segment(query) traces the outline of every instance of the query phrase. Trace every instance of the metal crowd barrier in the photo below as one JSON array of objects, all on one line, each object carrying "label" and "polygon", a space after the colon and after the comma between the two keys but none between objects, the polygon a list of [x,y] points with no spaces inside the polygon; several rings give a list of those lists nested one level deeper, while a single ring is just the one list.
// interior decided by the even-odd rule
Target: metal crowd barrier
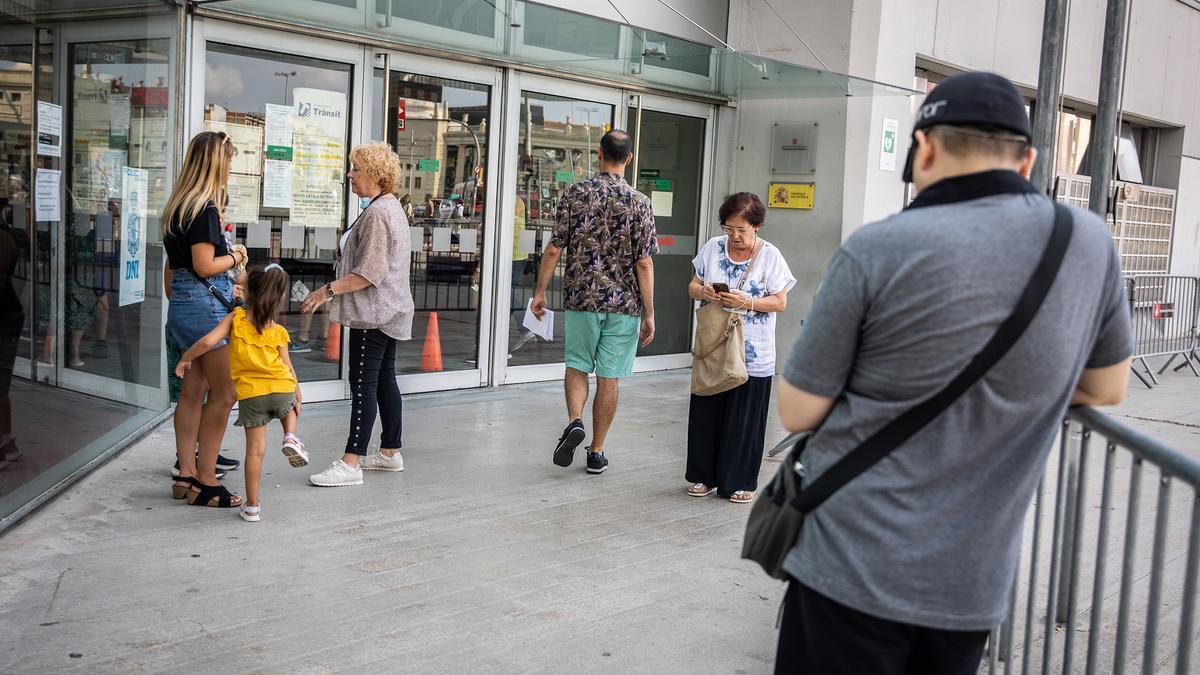
[{"label": "metal crowd barrier", "polygon": [[[1191,672],[1196,631],[1197,567],[1200,557],[1200,462],[1089,408],[1075,408],[1064,423],[1057,455],[1057,470],[1048,462],[1025,535],[1021,563],[1012,589],[1008,620],[991,634],[984,670],[988,673],[1145,673],[1172,672],[1183,675]],[[1190,511],[1190,518],[1169,519],[1172,510]]]},{"label": "metal crowd barrier", "polygon": [[1200,279],[1193,277],[1151,274],[1126,277],[1125,283],[1131,318],[1134,343],[1134,357],[1133,374],[1148,388],[1158,384],[1156,373],[1145,360],[1151,357],[1170,357],[1156,372],[1161,374],[1179,359],[1183,361],[1175,370],[1188,366],[1196,376],[1200,376],[1197,366],[1197,335],[1200,316]]}]

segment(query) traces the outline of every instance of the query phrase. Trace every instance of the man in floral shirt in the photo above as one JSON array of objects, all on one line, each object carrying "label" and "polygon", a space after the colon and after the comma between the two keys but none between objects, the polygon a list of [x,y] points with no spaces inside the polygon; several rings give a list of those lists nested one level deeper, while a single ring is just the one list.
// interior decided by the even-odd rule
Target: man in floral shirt
[{"label": "man in floral shirt", "polygon": [[589,393],[588,373],[597,375],[597,391],[593,406],[594,436],[588,450],[587,473],[601,474],[609,467],[603,445],[617,408],[618,378],[631,375],[637,346],[650,344],[654,334],[653,281],[652,255],[659,251],[650,200],[630,186],[622,176],[632,156],[632,141],[625,131],[611,130],[602,137],[599,147],[599,174],[570,186],[564,193],[558,205],[553,236],[543,255],[532,310],[540,319],[546,310],[546,291],[560,257],[565,256],[564,294],[566,315],[565,386],[569,423],[557,444],[553,457],[555,464],[566,467],[572,464],[574,451],[587,435],[581,418]]}]

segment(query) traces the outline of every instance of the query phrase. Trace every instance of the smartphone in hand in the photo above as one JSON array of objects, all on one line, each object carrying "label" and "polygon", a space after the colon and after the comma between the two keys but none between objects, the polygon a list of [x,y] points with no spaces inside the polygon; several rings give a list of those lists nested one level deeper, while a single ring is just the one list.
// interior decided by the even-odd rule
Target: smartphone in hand
[{"label": "smartphone in hand", "polygon": [[722,283],[716,282],[712,284],[714,290],[718,293],[726,293],[730,292],[730,286],[726,283]]}]

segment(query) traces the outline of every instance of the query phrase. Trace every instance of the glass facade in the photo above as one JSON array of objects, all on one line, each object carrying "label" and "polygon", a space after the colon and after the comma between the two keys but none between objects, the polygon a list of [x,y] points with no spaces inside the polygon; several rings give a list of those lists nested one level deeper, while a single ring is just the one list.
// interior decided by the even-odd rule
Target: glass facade
[{"label": "glass facade", "polygon": [[40,499],[164,417],[168,407],[164,366],[162,250],[158,215],[171,184],[176,138],[174,49],[176,14],[162,3],[148,3],[139,17],[136,3],[123,3],[121,19],[106,20],[107,2],[89,3],[87,14],[73,14],[64,2],[62,20],[55,14],[30,26],[32,16],[0,10],[0,169],[0,423],[0,527],[6,526]]},{"label": "glass facade", "polygon": [[[699,233],[710,229],[704,221],[713,105],[688,103],[685,110],[670,107],[676,91],[717,104],[732,98],[909,94],[903,90],[739,54],[655,32],[522,0],[424,2],[413,0],[233,0],[184,8],[161,0],[63,0],[0,8],[0,529],[169,415],[173,384],[165,369],[165,267],[159,218],[188,138],[202,130],[225,131],[238,149],[221,215],[229,238],[248,247],[251,264],[277,262],[310,290],[331,280],[339,238],[360,211],[346,179],[350,148],[369,140],[386,140],[399,154],[403,172],[397,190],[408,216],[415,317],[412,340],[397,345],[401,387],[424,391],[553,378],[563,362],[563,315],[559,312],[555,342],[542,342],[521,326],[562,190],[596,172],[598,140],[613,126],[627,128],[637,140],[641,167],[626,178],[655,199],[661,250],[657,257],[657,336],[638,369],[686,366],[693,319],[685,288]],[[343,332],[324,312],[302,316],[293,296],[281,319],[293,337],[292,354],[307,401],[346,399]],[[625,84],[654,89],[665,104],[643,110],[625,106]],[[550,283],[550,306],[562,310],[562,267]],[[586,85],[547,75],[554,72],[603,78]],[[403,45],[406,53],[381,47],[379,39]],[[522,72],[522,64],[536,65],[539,77]]]}]

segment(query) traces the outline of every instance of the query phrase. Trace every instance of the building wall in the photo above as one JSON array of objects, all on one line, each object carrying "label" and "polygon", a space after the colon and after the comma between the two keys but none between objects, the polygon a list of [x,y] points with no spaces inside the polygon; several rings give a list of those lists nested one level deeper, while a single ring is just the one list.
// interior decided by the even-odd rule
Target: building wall
[{"label": "building wall", "polygon": [[[911,89],[917,63],[948,73],[979,69],[999,72],[1030,92],[1036,91],[1044,0],[852,0],[820,0],[804,3],[772,3],[830,70]],[[907,97],[877,96],[820,101],[806,100],[797,105],[760,101],[741,101],[734,122],[740,145],[750,148],[769,141],[769,126],[781,115],[794,121],[810,114],[841,121],[838,126],[822,125],[818,149],[817,210],[807,213],[768,212],[769,236],[781,246],[799,280],[777,335],[782,349],[795,341],[823,269],[836,245],[862,225],[899,210],[905,197],[900,172],[908,143],[915,100]],[[1195,64],[1200,62],[1200,11],[1177,0],[1145,0],[1133,3],[1124,105],[1127,118],[1163,128],[1158,149],[1156,184],[1179,189],[1171,271],[1200,275],[1200,78],[1195,77]],[[1104,24],[1105,0],[1071,0],[1064,92],[1069,106],[1085,111],[1095,110]],[[730,41],[741,50],[816,68],[819,62],[760,0],[730,0]],[[743,151],[728,179],[729,188],[764,192],[771,177],[765,160],[746,159]],[[885,117],[899,119],[901,140],[896,172],[879,169],[881,125]]]}]

